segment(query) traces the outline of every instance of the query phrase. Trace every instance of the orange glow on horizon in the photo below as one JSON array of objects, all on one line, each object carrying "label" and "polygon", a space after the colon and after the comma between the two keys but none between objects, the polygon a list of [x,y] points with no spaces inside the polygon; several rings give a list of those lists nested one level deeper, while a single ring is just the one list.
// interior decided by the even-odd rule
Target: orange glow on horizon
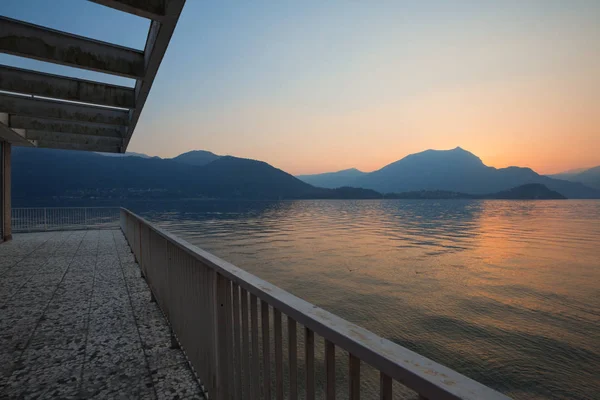
[{"label": "orange glow on horizon", "polygon": [[[172,48],[161,69],[187,71],[187,78],[155,86],[128,150],[166,157],[197,149],[261,160],[294,175],[331,172],[355,167],[368,173],[411,154],[430,149],[450,149],[459,146],[480,157],[486,165],[500,168],[510,166],[530,167],[541,175],[600,165],[600,23],[600,3],[473,3],[458,5],[467,14],[407,8],[399,15],[394,2],[376,8],[357,2],[340,14],[335,6],[326,9],[306,4],[305,13],[285,21],[275,16],[272,25],[258,25],[260,36],[235,37],[243,46],[231,49],[220,47],[214,55],[222,64],[212,65],[201,74],[196,69],[204,68],[206,57],[190,53],[188,47]],[[177,28],[192,38],[197,21],[183,19]],[[215,27],[220,35],[235,30],[239,25],[225,25]],[[274,7],[271,11],[287,16],[287,9]],[[407,14],[406,20],[399,25],[397,16]]]}]

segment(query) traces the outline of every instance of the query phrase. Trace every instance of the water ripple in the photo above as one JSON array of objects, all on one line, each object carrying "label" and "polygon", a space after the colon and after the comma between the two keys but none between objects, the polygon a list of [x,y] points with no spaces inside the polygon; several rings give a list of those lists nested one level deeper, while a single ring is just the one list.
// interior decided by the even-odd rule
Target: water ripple
[{"label": "water ripple", "polygon": [[154,203],[132,205],[133,209],[188,240],[297,295],[516,398],[594,398],[600,390],[600,201],[433,201],[386,200],[378,201],[200,202]]}]

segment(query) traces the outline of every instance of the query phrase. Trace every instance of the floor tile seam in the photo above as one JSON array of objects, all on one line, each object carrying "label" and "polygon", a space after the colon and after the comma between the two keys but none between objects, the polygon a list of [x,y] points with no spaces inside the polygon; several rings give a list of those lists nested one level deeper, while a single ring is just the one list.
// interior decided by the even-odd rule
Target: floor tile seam
[{"label": "floor tile seam", "polygon": [[[57,291],[64,279],[75,257],[73,256],[66,269],[61,279],[58,283],[51,297],[47,302],[41,317],[38,320],[35,326],[31,335],[27,341],[24,347],[19,356],[19,360],[21,358],[24,352],[28,347],[30,345],[31,341],[35,334],[41,322],[44,317],[49,306],[55,296]],[[78,249],[82,242],[86,235],[83,235],[78,245]]]},{"label": "floor tile seam", "polygon": [[35,247],[32,251],[28,253],[22,258],[5,271],[3,272],[2,277],[4,278],[7,272],[11,270],[28,257],[32,254],[49,241],[52,236],[49,236],[44,242]]},{"label": "floor tile seam", "polygon": [[[120,269],[123,276],[123,283],[127,292],[127,298],[132,312],[138,338],[141,344],[141,347],[144,357],[147,372],[151,377],[151,372],[148,355],[147,354],[143,344],[142,338],[138,324],[138,319],[134,311],[132,302],[131,297],[125,276],[122,263],[120,253],[116,251]],[[112,231],[113,242],[117,250],[118,250],[117,240],[115,235],[115,231]],[[155,397],[158,398],[158,393],[154,384],[154,382],[152,379],[152,387]]]},{"label": "floor tile seam", "polygon": [[[0,308],[6,305],[22,288],[34,278],[35,274],[34,274],[25,281],[3,304],[0,304]],[[57,247],[52,254],[55,254],[58,250],[62,244],[64,244],[67,240],[67,239],[71,237],[72,233],[70,233],[68,237],[64,239],[61,243],[61,245],[57,246]],[[36,271],[36,273],[44,266],[48,263],[49,259],[52,256],[49,256],[46,260]]]},{"label": "floor tile seam", "polygon": [[[121,388],[116,388],[112,390],[107,390],[106,393],[102,393],[102,398],[118,399],[122,398],[126,398],[128,397],[122,395],[122,391]],[[138,397],[136,398],[140,398],[141,386],[141,385],[146,377],[149,377],[149,375],[143,374],[136,374],[133,378],[137,380],[138,385],[137,386]],[[100,398],[95,396],[97,396],[98,395],[94,395],[93,398]]]},{"label": "floor tile seam", "polygon": [[[190,369],[192,373],[195,384],[198,385],[199,391],[204,398],[205,391],[201,381],[192,368],[191,364],[184,353],[186,367]],[[133,302],[131,302],[131,296],[127,282],[127,280],[125,277],[123,267],[120,256],[118,254],[119,262],[120,266],[123,273],[128,295],[130,301],[136,324],[136,328],[139,335],[138,317],[134,310],[133,306]],[[162,318],[161,323],[167,323],[169,330],[171,328],[164,313],[158,308]],[[149,358],[144,348],[144,354],[147,360],[148,368],[150,367]],[[136,266],[141,272],[141,267],[137,261],[135,261]],[[172,366],[179,365],[180,364],[175,364]],[[183,352],[183,349],[178,350]],[[115,240],[115,246],[116,244],[116,238]],[[140,291],[133,293],[139,293]],[[141,335],[140,333],[140,341],[141,339]],[[146,285],[148,284],[144,281]],[[114,232],[113,235],[114,238]],[[156,387],[155,390],[156,393]]]},{"label": "floor tile seam", "polygon": [[154,368],[153,371],[160,371],[168,369],[171,369],[175,367],[181,366],[185,366],[186,368],[190,368],[190,363],[186,360],[182,361],[176,362],[161,366],[161,367]]},{"label": "floor tile seam", "polygon": [[[54,297],[68,270],[70,262],[60,281],[57,285],[51,297],[46,304],[46,305],[42,314],[38,320],[34,328],[23,349],[20,351],[17,359],[22,361],[23,354],[29,347],[35,334],[38,329],[41,322],[45,315],[50,303]],[[81,244],[85,235],[81,239],[78,245],[78,249]],[[11,376],[15,373],[12,371]],[[70,234],[68,238],[72,237]],[[11,379],[8,376],[7,379]],[[71,258],[71,263],[73,260]]]},{"label": "floor tile seam", "polygon": [[86,365],[87,355],[88,355],[87,348],[89,334],[90,328],[90,319],[93,302],[93,298],[96,284],[96,279],[98,268],[98,252],[100,240],[100,236],[98,233],[98,237],[96,247],[94,269],[94,273],[91,292],[90,293],[88,311],[86,318],[85,328],[84,351],[84,357],[82,366],[80,374],[80,380],[78,386],[78,391],[80,391],[82,387],[83,383],[83,378]]}]

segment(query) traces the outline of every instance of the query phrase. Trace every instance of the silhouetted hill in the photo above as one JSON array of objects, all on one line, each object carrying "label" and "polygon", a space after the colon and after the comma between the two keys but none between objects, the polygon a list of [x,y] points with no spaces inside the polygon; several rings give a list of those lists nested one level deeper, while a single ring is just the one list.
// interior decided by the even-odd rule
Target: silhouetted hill
[{"label": "silhouetted hill", "polygon": [[566,197],[559,193],[551,190],[542,184],[526,184],[514,188],[489,195],[480,196],[480,198],[500,199],[527,200],[550,199],[566,199]]},{"label": "silhouetted hill", "polygon": [[201,166],[205,165],[220,158],[220,156],[208,151],[199,150],[189,151],[190,152],[183,153],[178,156],[173,158],[172,160],[190,165]]},{"label": "silhouetted hill", "polygon": [[574,182],[579,182],[587,186],[600,190],[600,166],[587,169],[581,169],[573,171],[570,171],[554,175],[550,175],[551,178],[554,178],[566,180]]},{"label": "silhouetted hill", "polygon": [[[384,197],[374,189],[347,187],[331,189],[312,186],[281,170],[261,161],[225,156],[201,166],[193,165],[170,159],[131,157],[108,157],[94,153],[57,150],[24,148],[16,147],[13,151],[13,198],[16,205],[25,203],[29,199],[53,198],[58,199],[136,199],[210,198],[241,199],[373,199]],[[395,186],[408,187],[407,181],[419,186],[417,178],[440,185],[442,189],[401,190],[400,194],[386,195],[391,198],[547,198],[554,195],[534,186],[491,195],[446,189],[438,168],[431,167],[419,156],[408,158],[414,161],[413,166],[407,161],[391,166],[386,173],[398,168],[406,170],[406,179]],[[529,180],[544,179],[558,186],[563,185],[567,189],[580,188],[598,193],[582,184],[542,177],[529,169],[519,168],[510,168],[499,170],[483,166],[479,159],[471,155],[463,158],[456,154],[445,155],[441,158],[450,164],[446,167],[450,172],[445,178],[460,187],[460,179],[451,175],[460,170],[471,186],[475,180],[473,170],[495,182],[480,181],[484,187],[504,185],[511,187],[510,182],[521,179]],[[486,175],[484,171],[494,174],[501,170],[503,175]]]},{"label": "silhouetted hill", "polygon": [[303,198],[331,199],[382,199],[383,195],[380,193],[373,190],[367,189],[358,188],[350,187],[342,187],[333,189],[327,188],[315,188],[316,192],[308,197]]},{"label": "silhouetted hill", "polygon": [[183,194],[194,189],[188,187],[191,171],[189,166],[172,161],[158,158],[124,157],[108,157],[94,153],[71,151],[14,147],[13,151],[12,164],[12,194],[14,199],[24,199],[32,197],[101,197],[106,198],[137,197],[161,197],[167,192],[171,194]]},{"label": "silhouetted hill", "polygon": [[223,156],[199,169],[194,179],[195,183],[201,185],[205,191],[215,197],[260,198],[298,198],[315,191],[315,188],[299,180],[291,175],[264,162],[228,156]]},{"label": "silhouetted hill", "polygon": [[217,198],[240,199],[288,199],[311,198],[373,198],[373,192],[365,189],[337,190],[317,188],[299,180],[291,175],[264,162],[227,156],[219,158],[203,166],[190,165],[171,159],[128,157],[107,157],[93,153],[58,150],[23,148],[18,147],[13,150],[12,166],[13,182],[13,198],[16,204],[24,204],[29,199],[53,198],[64,199],[98,198],[105,199],[138,198],[142,199],[161,198]]},{"label": "silhouetted hill", "polygon": [[325,188],[338,188],[350,185],[356,179],[366,174],[366,173],[354,168],[344,170],[335,172],[309,175],[298,175],[297,178],[312,185]]},{"label": "silhouetted hill", "polygon": [[407,156],[376,171],[362,175],[350,181],[342,181],[346,185],[371,189],[384,193],[395,193],[429,191],[441,191],[478,194],[494,193],[530,183],[539,183],[570,198],[600,198],[600,191],[579,183],[542,176],[529,168],[511,167],[498,169],[486,166],[478,157],[462,148],[458,147],[451,150],[429,150]]},{"label": "silhouetted hill", "polygon": [[557,192],[551,190],[541,184],[526,184],[508,190],[495,193],[480,195],[448,191],[434,190],[428,190],[386,194],[384,198],[391,199],[481,199],[494,199],[517,200],[535,200],[566,199],[566,197]]},{"label": "silhouetted hill", "polygon": [[436,190],[422,190],[418,191],[413,191],[397,193],[386,193],[384,196],[385,199],[421,199],[426,200],[433,199],[438,200],[461,199],[477,199],[480,197],[471,194],[448,191]]}]

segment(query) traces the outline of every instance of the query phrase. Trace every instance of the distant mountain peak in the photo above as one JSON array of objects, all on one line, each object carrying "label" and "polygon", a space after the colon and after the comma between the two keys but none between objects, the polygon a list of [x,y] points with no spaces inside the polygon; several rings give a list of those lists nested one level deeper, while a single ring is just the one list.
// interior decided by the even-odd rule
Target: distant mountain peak
[{"label": "distant mountain peak", "polygon": [[178,162],[196,166],[202,166],[212,162],[222,157],[209,151],[203,150],[193,150],[188,152],[183,153],[173,158],[173,160]]},{"label": "distant mountain peak", "polygon": [[206,150],[191,150],[187,152],[185,152],[179,155],[190,154],[211,154],[216,155],[216,154],[210,151]]},{"label": "distant mountain peak", "polygon": [[349,168],[347,169],[341,170],[334,172],[337,173],[355,173],[362,174],[365,172],[358,170],[360,169],[354,168]]},{"label": "distant mountain peak", "polygon": [[399,160],[383,168],[397,165],[397,166],[409,163],[416,163],[425,164],[431,167],[435,165],[446,168],[449,165],[469,165],[484,166],[482,160],[474,154],[460,147],[447,150],[441,150],[431,149],[417,153],[410,154]]}]

